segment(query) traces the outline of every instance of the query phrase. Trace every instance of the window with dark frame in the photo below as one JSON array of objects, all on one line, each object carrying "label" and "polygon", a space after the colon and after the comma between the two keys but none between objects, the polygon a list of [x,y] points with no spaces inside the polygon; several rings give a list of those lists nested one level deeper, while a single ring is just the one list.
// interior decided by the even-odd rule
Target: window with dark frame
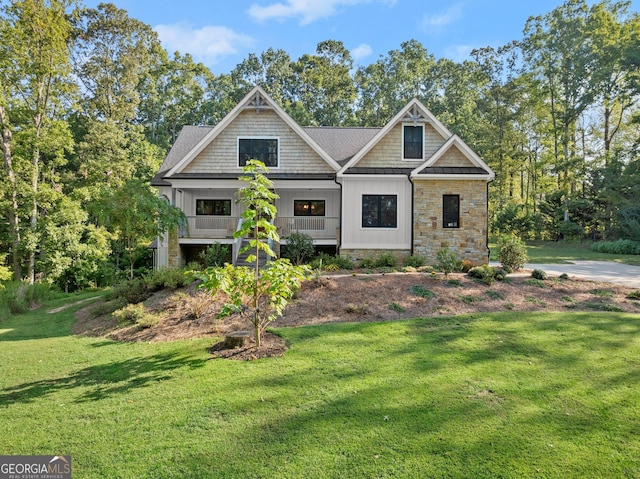
[{"label": "window with dark frame", "polygon": [[423,126],[412,126],[404,125],[404,146],[403,159],[423,159]]},{"label": "window with dark frame", "polygon": [[197,199],[196,202],[196,215],[226,216],[231,216],[231,200],[215,199]]},{"label": "window with dark frame", "polygon": [[459,228],[460,222],[460,199],[459,195],[443,195],[443,228]]},{"label": "window with dark frame", "polygon": [[269,139],[261,138],[240,138],[238,144],[238,163],[240,167],[246,166],[247,161],[251,159],[258,160],[265,164],[268,167],[278,167],[278,139],[273,138]]},{"label": "window with dark frame", "polygon": [[294,216],[325,216],[325,200],[294,200]]},{"label": "window with dark frame", "polygon": [[362,195],[362,228],[397,228],[397,195]]}]

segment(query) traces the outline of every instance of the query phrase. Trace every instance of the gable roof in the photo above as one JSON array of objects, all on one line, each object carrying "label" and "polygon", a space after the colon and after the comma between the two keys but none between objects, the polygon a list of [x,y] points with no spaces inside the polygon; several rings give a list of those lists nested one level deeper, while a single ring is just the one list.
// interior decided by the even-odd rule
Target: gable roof
[{"label": "gable roof", "polygon": [[214,128],[211,126],[195,126],[185,125],[182,129],[173,145],[153,179],[151,181],[151,186],[170,186],[170,184],[164,181],[163,177],[192,149]]},{"label": "gable roof", "polygon": [[340,175],[344,174],[348,168],[354,166],[382,140],[398,123],[417,122],[425,122],[429,124],[442,136],[443,140],[452,136],[451,132],[417,99],[414,98],[382,128],[369,141],[363,148],[346,163],[338,173]]},{"label": "gable roof", "polygon": [[382,128],[358,127],[303,127],[303,130],[325,151],[338,163],[343,166],[367,144]]},{"label": "gable roof", "polygon": [[237,117],[242,111],[254,109],[257,111],[268,109],[273,111],[315,152],[336,171],[340,170],[340,165],[315,142],[304,129],[300,126],[281,108],[267,95],[261,87],[256,86],[215,126],[200,139],[176,164],[171,166],[170,170],[163,176],[168,177],[173,175],[179,173]]},{"label": "gable roof", "polygon": [[[442,178],[451,174],[457,178],[462,178],[471,177],[477,179],[481,178],[491,180],[495,179],[495,174],[487,164],[457,135],[452,135],[430,158],[411,172],[411,178]],[[439,167],[435,164],[452,148],[457,148],[473,166],[471,167]]]}]

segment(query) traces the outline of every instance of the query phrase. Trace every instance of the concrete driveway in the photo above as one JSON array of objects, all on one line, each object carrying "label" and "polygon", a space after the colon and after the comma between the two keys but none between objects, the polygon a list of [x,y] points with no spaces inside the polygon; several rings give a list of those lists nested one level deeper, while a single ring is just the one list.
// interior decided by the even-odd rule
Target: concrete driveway
[{"label": "concrete driveway", "polygon": [[558,275],[564,273],[569,275],[594,281],[609,282],[635,288],[640,288],[640,266],[634,266],[612,262],[600,261],[575,261],[568,264],[528,264],[524,266],[526,270],[540,269],[552,275]]}]

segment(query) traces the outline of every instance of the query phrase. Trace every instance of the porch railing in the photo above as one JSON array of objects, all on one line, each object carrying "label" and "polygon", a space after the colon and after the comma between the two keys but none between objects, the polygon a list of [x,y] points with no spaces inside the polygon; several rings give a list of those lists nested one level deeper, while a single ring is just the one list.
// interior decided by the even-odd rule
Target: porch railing
[{"label": "porch railing", "polygon": [[[284,238],[295,232],[308,234],[314,239],[336,239],[336,231],[339,226],[339,218],[335,217],[295,216],[296,217],[277,216],[275,222],[279,235]],[[187,221],[187,230],[180,230],[180,237],[215,239],[232,238],[242,218],[226,216],[188,216]]]},{"label": "porch railing", "polygon": [[336,231],[339,226],[339,217],[303,216],[287,217],[277,216],[275,222],[280,236],[285,237],[295,232],[308,234],[314,239],[336,239]]}]

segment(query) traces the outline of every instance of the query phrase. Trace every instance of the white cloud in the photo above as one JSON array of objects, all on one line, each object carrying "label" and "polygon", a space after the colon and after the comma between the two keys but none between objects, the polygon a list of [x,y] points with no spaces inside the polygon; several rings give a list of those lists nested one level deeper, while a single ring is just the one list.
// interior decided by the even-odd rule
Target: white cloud
[{"label": "white cloud", "polygon": [[183,54],[188,53],[192,55],[196,61],[210,65],[216,63],[223,57],[238,53],[238,50],[252,45],[254,41],[251,37],[235,32],[227,27],[219,26],[207,26],[200,28],[195,28],[183,23],[168,25],[158,25],[154,27],[158,34],[164,48],[171,53],[179,51]]},{"label": "white cloud", "polygon": [[363,43],[358,46],[350,52],[352,57],[356,62],[372,54],[372,49],[370,45]]},{"label": "white cloud", "polygon": [[445,11],[437,14],[431,15],[425,14],[422,21],[422,27],[426,29],[435,28],[441,28],[454,22],[463,15],[463,3],[457,3]]},{"label": "white cloud", "polygon": [[293,18],[300,18],[300,25],[306,25],[320,19],[329,17],[335,14],[340,6],[346,6],[353,5],[375,1],[393,6],[398,0],[286,0],[285,3],[274,3],[266,6],[262,6],[255,3],[249,8],[248,13],[253,19],[259,22],[264,22],[268,20],[275,19],[279,21],[284,21]]}]

